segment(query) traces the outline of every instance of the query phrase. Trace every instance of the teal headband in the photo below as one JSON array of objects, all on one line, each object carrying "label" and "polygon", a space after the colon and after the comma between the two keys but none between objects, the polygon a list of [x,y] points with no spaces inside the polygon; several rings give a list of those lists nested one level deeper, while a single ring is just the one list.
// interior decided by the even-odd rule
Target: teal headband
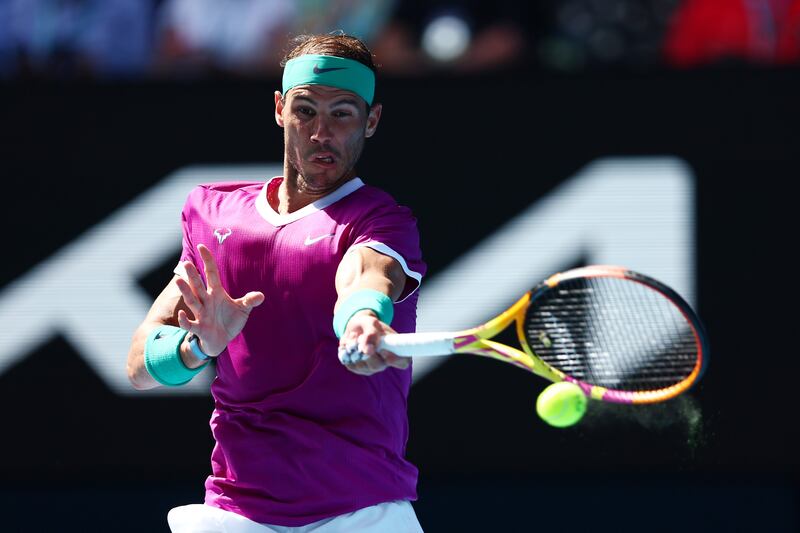
[{"label": "teal headband", "polygon": [[365,65],[357,61],[330,55],[303,55],[287,61],[283,74],[282,84],[284,96],[292,88],[299,85],[324,85],[338,88],[353,92],[363,98],[368,105],[372,104],[375,88],[375,73]]}]

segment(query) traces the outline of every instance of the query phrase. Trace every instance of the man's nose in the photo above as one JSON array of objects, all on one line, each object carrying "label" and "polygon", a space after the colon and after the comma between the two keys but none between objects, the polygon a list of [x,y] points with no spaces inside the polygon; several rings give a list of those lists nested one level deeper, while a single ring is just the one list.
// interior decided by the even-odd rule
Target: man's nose
[{"label": "man's nose", "polygon": [[312,142],[324,143],[332,139],[332,131],[330,127],[329,121],[327,118],[318,115],[312,132],[311,139]]}]

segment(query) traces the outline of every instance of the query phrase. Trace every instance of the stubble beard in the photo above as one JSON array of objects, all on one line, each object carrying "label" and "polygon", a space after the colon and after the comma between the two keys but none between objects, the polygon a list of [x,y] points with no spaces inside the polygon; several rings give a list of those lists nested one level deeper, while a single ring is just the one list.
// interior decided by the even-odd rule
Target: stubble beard
[{"label": "stubble beard", "polygon": [[[287,153],[287,161],[290,169],[295,176],[286,176],[290,181],[294,180],[294,185],[298,191],[309,195],[320,196],[327,194],[341,185],[341,184],[350,179],[355,175],[355,164],[360,158],[364,145],[363,139],[347,147],[344,154],[353,154],[353,157],[347,160],[347,167],[337,176],[333,179],[324,178],[324,171],[318,174],[322,177],[318,178],[313,174],[309,174],[303,173],[301,164],[306,160],[298,161],[295,150],[291,154]],[[338,151],[336,151],[338,161],[344,161],[344,159]]]}]

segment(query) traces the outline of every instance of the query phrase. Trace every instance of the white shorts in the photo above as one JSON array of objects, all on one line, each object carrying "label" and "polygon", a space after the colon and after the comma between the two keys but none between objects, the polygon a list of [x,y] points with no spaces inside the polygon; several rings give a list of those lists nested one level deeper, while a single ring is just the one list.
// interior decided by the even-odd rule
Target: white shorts
[{"label": "white shorts", "polygon": [[203,504],[193,504],[174,508],[169,511],[167,519],[172,533],[341,533],[423,533],[411,504],[403,499],[363,508],[354,512],[325,519],[301,527],[290,527],[257,523],[235,513]]}]

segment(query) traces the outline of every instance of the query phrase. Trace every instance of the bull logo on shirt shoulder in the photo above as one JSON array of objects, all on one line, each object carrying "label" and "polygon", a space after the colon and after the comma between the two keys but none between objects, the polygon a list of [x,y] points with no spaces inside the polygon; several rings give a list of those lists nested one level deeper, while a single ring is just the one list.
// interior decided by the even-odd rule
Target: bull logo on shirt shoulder
[{"label": "bull logo on shirt shoulder", "polygon": [[218,228],[214,230],[214,234],[216,237],[220,245],[222,245],[225,239],[232,234],[232,230],[229,228]]}]

